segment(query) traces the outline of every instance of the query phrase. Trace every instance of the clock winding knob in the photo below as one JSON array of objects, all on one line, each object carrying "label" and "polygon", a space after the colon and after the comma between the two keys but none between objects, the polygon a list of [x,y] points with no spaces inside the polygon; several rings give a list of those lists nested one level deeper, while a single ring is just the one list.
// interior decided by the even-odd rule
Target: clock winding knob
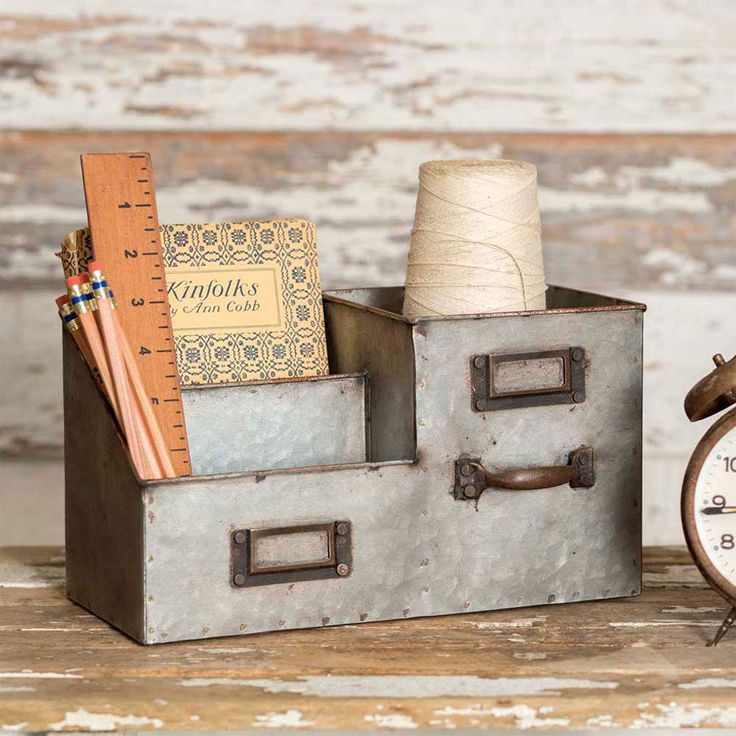
[{"label": "clock winding knob", "polygon": [[685,411],[690,421],[696,421],[710,416],[736,403],[736,356],[727,362],[720,353],[712,357],[716,367],[713,371],[698,382],[687,394],[684,404]]}]

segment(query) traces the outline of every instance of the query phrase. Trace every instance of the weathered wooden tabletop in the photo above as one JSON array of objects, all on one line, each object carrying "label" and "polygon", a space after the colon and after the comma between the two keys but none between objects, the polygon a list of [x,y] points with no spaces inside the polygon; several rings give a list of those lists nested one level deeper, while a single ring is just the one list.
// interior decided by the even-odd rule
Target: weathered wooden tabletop
[{"label": "weathered wooden tabletop", "polygon": [[638,598],[219,639],[143,648],[65,599],[63,549],[9,548],[0,551],[0,728],[37,731],[290,728],[503,728],[736,726],[736,632],[714,650],[705,646],[726,613],[726,604],[705,585],[683,549],[650,548],[645,557],[645,592]]}]

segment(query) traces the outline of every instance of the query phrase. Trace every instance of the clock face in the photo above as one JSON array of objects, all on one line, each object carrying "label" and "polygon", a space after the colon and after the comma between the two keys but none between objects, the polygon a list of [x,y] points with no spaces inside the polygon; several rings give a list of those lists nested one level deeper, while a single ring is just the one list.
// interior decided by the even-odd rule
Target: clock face
[{"label": "clock face", "polygon": [[732,600],[736,600],[736,411],[724,417],[710,429],[696,450],[688,470],[683,498],[683,518],[688,541],[697,562],[709,581]]}]

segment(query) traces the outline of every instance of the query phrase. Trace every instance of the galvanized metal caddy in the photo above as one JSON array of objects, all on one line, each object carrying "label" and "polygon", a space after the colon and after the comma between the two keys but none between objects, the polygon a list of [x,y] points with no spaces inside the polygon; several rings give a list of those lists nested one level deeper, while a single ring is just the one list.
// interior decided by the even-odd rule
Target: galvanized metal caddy
[{"label": "galvanized metal caddy", "polygon": [[195,477],[147,482],[138,480],[105,404],[68,336],[64,342],[67,568],[69,597],[145,644],[258,632],[628,596],[640,592],[641,548],[641,445],[642,305],[551,286],[545,311],[407,320],[401,316],[402,289],[365,289],[324,294],[332,377],[183,391]]}]

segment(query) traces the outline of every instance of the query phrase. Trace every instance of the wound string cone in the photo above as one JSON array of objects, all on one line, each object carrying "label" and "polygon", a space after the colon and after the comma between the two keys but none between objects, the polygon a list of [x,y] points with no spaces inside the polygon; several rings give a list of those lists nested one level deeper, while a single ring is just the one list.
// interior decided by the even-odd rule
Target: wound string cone
[{"label": "wound string cone", "polygon": [[506,160],[460,160],[456,161],[432,161],[421,164],[414,226],[411,237],[403,312],[408,317],[467,314],[544,309],[546,288],[537,197],[537,170],[529,163]]}]

